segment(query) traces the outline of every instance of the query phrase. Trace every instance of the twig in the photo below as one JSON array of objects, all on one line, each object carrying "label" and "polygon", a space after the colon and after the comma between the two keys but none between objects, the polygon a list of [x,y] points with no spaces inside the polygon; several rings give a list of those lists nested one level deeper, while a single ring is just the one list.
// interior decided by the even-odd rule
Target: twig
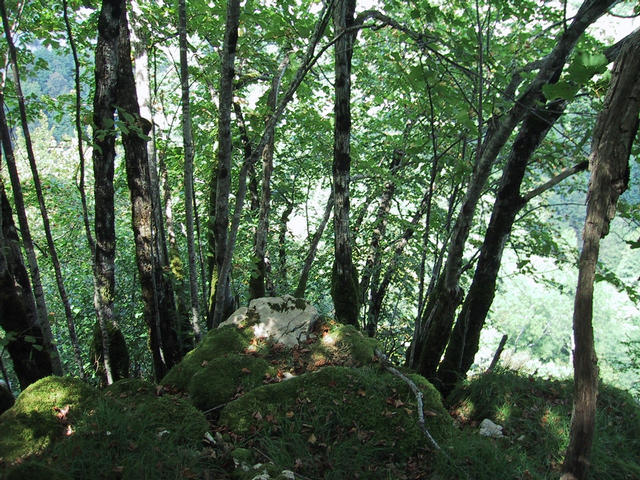
[{"label": "twig", "polygon": [[418,406],[418,422],[423,432],[435,449],[444,453],[439,445],[430,433],[426,427],[425,424],[423,408],[423,394],[413,381],[394,367],[384,353],[377,349],[376,348],[375,353],[380,359],[382,364],[386,370],[403,380],[407,384],[414,394],[416,398]]}]

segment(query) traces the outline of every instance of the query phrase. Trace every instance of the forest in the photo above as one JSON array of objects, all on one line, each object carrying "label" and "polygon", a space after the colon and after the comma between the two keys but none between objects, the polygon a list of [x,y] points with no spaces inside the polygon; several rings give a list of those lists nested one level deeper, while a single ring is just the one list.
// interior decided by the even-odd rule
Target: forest
[{"label": "forest", "polygon": [[[161,1],[133,0],[0,0],[2,21],[0,103],[0,475],[9,478],[202,478],[273,479],[409,478],[640,479],[640,183],[640,3],[634,0],[295,0]],[[290,311],[310,316],[293,341],[262,332]],[[498,429],[486,437],[485,420]]]}]

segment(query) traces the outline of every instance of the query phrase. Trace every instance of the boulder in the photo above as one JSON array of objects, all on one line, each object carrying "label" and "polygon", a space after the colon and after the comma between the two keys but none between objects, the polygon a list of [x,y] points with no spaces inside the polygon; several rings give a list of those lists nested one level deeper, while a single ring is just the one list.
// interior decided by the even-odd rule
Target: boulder
[{"label": "boulder", "polygon": [[226,321],[221,323],[220,327],[228,325],[235,325],[239,327],[251,327],[253,333],[256,338],[269,338],[275,343],[281,343],[288,347],[296,345],[307,339],[319,317],[317,310],[305,300],[286,295],[282,297],[267,297],[255,299],[250,302],[249,307],[242,307],[234,312]]},{"label": "boulder", "polygon": [[494,423],[490,419],[486,418],[480,423],[480,427],[479,434],[485,436],[492,438],[501,438],[504,436],[502,431],[503,427]]}]

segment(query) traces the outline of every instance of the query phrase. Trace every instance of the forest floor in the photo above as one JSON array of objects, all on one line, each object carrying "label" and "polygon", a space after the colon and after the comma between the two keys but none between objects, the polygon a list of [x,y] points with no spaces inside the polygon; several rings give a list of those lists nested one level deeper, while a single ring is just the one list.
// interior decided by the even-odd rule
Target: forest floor
[{"label": "forest floor", "polygon": [[[387,372],[374,353],[375,343],[347,327],[335,324],[320,325],[316,339],[292,348],[256,341],[240,329],[226,328],[213,332],[158,385],[136,379],[124,379],[100,391],[74,378],[48,377],[25,389],[14,406],[0,417],[0,477],[10,479],[236,479],[240,480],[295,479],[557,479],[567,441],[572,404],[572,382],[549,380],[502,369],[470,378],[443,403],[437,391],[423,377],[405,372],[423,393],[425,425],[441,449],[435,448],[418,425],[416,397],[403,380]],[[592,455],[591,479],[640,479],[640,406],[628,393],[602,384],[599,393],[596,437]],[[504,427],[500,439],[479,435],[479,425],[485,417]]]}]

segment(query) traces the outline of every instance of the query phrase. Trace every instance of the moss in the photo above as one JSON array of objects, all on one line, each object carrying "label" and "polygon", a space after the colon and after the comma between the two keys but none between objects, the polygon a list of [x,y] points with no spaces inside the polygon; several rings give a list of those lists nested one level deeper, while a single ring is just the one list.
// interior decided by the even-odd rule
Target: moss
[{"label": "moss", "polygon": [[[73,425],[74,434],[54,443],[45,454],[48,462],[52,462],[52,467],[67,472],[74,478],[116,478],[136,480],[142,478],[164,479],[183,478],[184,472],[197,471],[201,441],[209,426],[203,414],[186,400],[172,395],[156,396],[147,391],[128,390],[124,383],[95,402],[95,406]],[[122,392],[115,397],[106,395],[116,391]],[[127,386],[134,387],[133,381]]]},{"label": "moss", "polygon": [[192,377],[188,387],[188,391],[195,405],[204,411],[228,402],[239,392],[250,390],[263,384],[266,374],[275,375],[276,371],[264,359],[242,354],[233,354],[213,359],[203,368],[199,369]]},{"label": "moss", "polygon": [[4,478],[7,480],[69,480],[73,478],[63,471],[52,468],[44,464],[37,462],[29,462],[17,466],[7,473],[7,474]]},{"label": "moss", "polygon": [[104,389],[104,395],[107,397],[120,398],[122,399],[130,397],[145,398],[154,398],[156,395],[156,386],[149,382],[141,379],[127,378],[115,382]]},{"label": "moss", "polygon": [[69,405],[68,420],[77,419],[83,412],[94,404],[97,394],[94,389],[78,379],[63,377],[50,376],[35,382],[22,392],[13,407],[0,416],[0,430],[4,434],[0,436],[0,457],[6,462],[12,462],[26,456],[41,452],[63,434],[64,426],[56,415],[56,408],[63,409]]},{"label": "moss", "polygon": [[[283,382],[259,387],[228,404],[221,413],[220,423],[241,435],[256,434],[261,440],[260,448],[279,465],[286,468],[292,468],[296,458],[301,458],[307,469],[300,473],[313,477],[323,465],[317,458],[319,454],[338,470],[352,474],[365,471],[372,462],[402,461],[419,451],[426,442],[417,424],[416,401],[408,386],[398,378],[374,368],[327,367],[316,372],[302,375]],[[434,389],[424,379],[417,383],[425,392],[425,408],[434,414],[426,417],[427,427],[436,439],[449,435],[453,425],[438,396],[433,395]]]},{"label": "moss", "polygon": [[169,385],[183,391],[186,391],[193,375],[206,366],[211,361],[216,358],[233,353],[241,353],[247,348],[253,338],[250,329],[240,329],[233,326],[225,326],[210,331],[198,346],[184,357],[181,362],[174,366],[160,382],[164,385]]},{"label": "moss", "polygon": [[[107,328],[109,339],[109,346],[112,376],[114,381],[129,377],[130,359],[124,336],[121,330],[116,326],[108,323]],[[92,341],[90,349],[90,357],[96,373],[101,380],[102,384],[106,384],[106,375],[104,367],[102,337],[98,321],[94,324]]]},{"label": "moss", "polygon": [[345,325],[334,322],[329,322],[326,326],[327,329],[321,339],[312,345],[312,361],[320,365],[327,363],[349,366],[361,366],[370,364],[374,361],[375,351],[377,344],[376,340],[362,335],[356,328],[350,325]]}]

